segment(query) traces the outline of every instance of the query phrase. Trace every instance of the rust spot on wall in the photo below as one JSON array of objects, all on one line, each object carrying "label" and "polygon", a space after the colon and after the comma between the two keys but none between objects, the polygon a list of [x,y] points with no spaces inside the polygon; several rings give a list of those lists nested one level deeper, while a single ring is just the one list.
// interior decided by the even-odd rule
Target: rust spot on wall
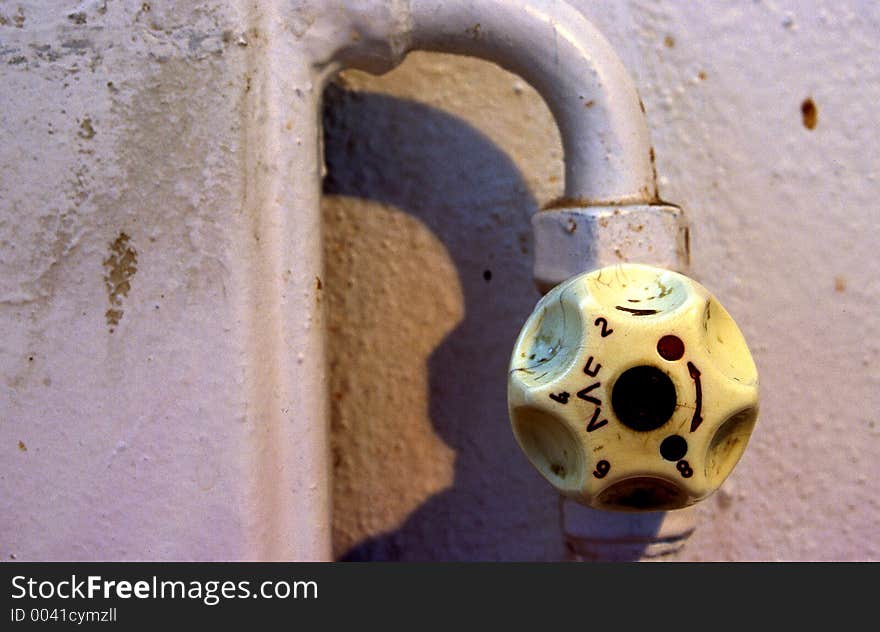
[{"label": "rust spot on wall", "polygon": [[697,76],[699,80],[703,81],[707,79],[707,73],[704,71],[699,71]]},{"label": "rust spot on wall", "polygon": [[122,317],[124,312],[120,309],[115,309],[109,308],[105,313],[105,317],[108,323],[111,327],[109,330],[111,334],[115,331],[113,327],[115,327],[120,321]]},{"label": "rust spot on wall", "polygon": [[23,9],[19,6],[16,13],[13,17],[12,20],[16,28],[23,28],[25,23],[25,17]]},{"label": "rust spot on wall", "polygon": [[690,233],[689,226],[684,226],[681,231],[681,238],[682,250],[680,253],[681,257],[684,261],[685,266],[689,266],[691,258],[690,243]]},{"label": "rust spot on wall", "polygon": [[102,262],[105,269],[104,280],[110,306],[105,315],[111,334],[119,323],[123,315],[122,304],[122,299],[127,296],[131,288],[131,280],[137,270],[137,252],[130,244],[130,237],[124,232],[120,232],[117,238],[110,246],[110,251],[107,258]]},{"label": "rust spot on wall", "polygon": [[18,443],[18,447],[20,451],[25,452],[27,451],[27,448],[23,441],[19,440]]},{"label": "rust spot on wall", "polygon": [[803,101],[801,105],[802,121],[805,128],[812,130],[817,126],[818,118],[818,110],[812,98],[808,98]]},{"label": "rust spot on wall", "polygon": [[584,198],[575,198],[563,196],[552,201],[545,205],[542,210],[550,210],[562,208],[576,208],[591,206],[591,200]]},{"label": "rust spot on wall", "polygon": [[834,287],[835,291],[841,293],[845,291],[847,286],[846,279],[842,276],[837,276],[834,280]]},{"label": "rust spot on wall", "polygon": [[86,117],[80,124],[80,130],[77,135],[81,138],[88,140],[92,139],[96,134],[96,132],[89,117]]},{"label": "rust spot on wall", "polygon": [[670,35],[666,35],[664,39],[664,44],[667,48],[671,48],[670,49],[675,47],[675,41],[674,37]]}]

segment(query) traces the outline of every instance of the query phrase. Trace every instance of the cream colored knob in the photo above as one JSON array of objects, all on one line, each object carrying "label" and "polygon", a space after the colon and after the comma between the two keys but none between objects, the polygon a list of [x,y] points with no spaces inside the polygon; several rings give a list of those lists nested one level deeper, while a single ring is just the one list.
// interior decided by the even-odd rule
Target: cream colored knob
[{"label": "cream colored knob", "polygon": [[622,264],[579,275],[555,287],[540,300],[519,335],[511,359],[508,387],[509,414],[516,439],[535,468],[563,494],[592,507],[616,510],[666,510],[684,507],[708,496],[720,486],[741,457],[758,416],[758,379],[756,367],[738,326],[717,300],[701,285],[679,273],[644,265]]}]

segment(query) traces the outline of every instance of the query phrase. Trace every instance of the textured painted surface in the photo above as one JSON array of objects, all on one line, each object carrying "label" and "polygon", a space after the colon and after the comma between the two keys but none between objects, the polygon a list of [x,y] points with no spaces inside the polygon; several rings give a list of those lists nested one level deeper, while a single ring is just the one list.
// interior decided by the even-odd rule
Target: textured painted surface
[{"label": "textured painted surface", "polygon": [[[648,112],[663,198],[683,206],[691,222],[692,274],[723,301],[747,336],[761,375],[762,410],[747,452],[719,493],[697,506],[697,530],[675,560],[880,559],[878,465],[880,399],[878,289],[880,158],[868,149],[878,140],[872,109],[880,96],[876,41],[880,12],[874,3],[717,3],[697,9],[685,2],[576,3],[610,39],[634,75]],[[365,252],[358,258],[356,287],[340,287],[352,266],[328,254],[331,323],[348,336],[386,300],[397,306],[414,300],[380,288],[425,286],[426,299],[448,308],[447,297],[464,288],[462,324],[448,334],[427,364],[407,377],[399,372],[411,359],[364,365],[331,335],[331,358],[345,357],[344,369],[333,368],[334,385],[355,374],[366,388],[423,394],[406,408],[373,400],[369,415],[357,415],[357,402],[344,400],[334,408],[336,459],[334,536],[337,555],[352,548],[365,557],[557,559],[555,498],[514,447],[504,415],[503,368],[509,346],[536,298],[529,286],[528,212],[560,193],[561,150],[548,113],[536,95],[517,79],[484,62],[419,54],[382,79],[350,75],[349,88],[363,94],[332,97],[328,125],[329,193],[372,200],[372,205],[329,197],[324,203],[329,245],[349,232],[340,219],[358,215],[358,233],[364,241],[388,239],[387,250]],[[387,215],[407,212],[440,241],[458,276],[439,284],[432,269],[413,265],[426,259],[427,236],[420,249]],[[430,458],[455,467],[444,486],[441,465],[426,465],[421,450],[439,434],[445,443]],[[396,423],[421,427],[423,444],[397,448]],[[341,420],[358,417],[372,429],[369,440],[338,432]],[[399,479],[405,474],[387,462],[398,448],[416,465],[408,485]],[[810,97],[816,107],[814,128],[806,127],[801,104]],[[370,274],[384,270],[391,258],[408,279]],[[367,346],[386,350],[389,338],[373,329]],[[361,472],[348,466],[369,454],[382,456]],[[381,328],[387,333],[405,325],[390,315]],[[439,306],[425,332],[437,337]],[[420,480],[420,471],[432,471],[430,487]]]},{"label": "textured painted surface", "polygon": [[[313,493],[309,480],[275,479],[276,468],[298,458],[296,379],[275,394],[271,367],[245,361],[261,350],[283,359],[285,350],[251,340],[265,306],[291,315],[272,324],[308,329],[318,296],[329,309],[336,555],[360,559],[561,559],[557,498],[517,450],[506,420],[505,371],[511,344],[532,306],[530,213],[561,194],[563,166],[559,137],[546,106],[524,82],[484,62],[420,53],[382,79],[353,74],[327,98],[326,271],[319,281],[297,262],[316,253],[317,227],[281,222],[291,248],[279,257],[278,215],[249,213],[277,192],[246,187],[263,173],[290,173],[290,190],[315,179],[314,159],[295,154],[313,122],[296,118],[266,137],[245,132],[282,77],[252,66],[263,44],[239,9],[247,3],[94,1],[0,3],[0,378],[0,554],[21,559],[240,558],[284,554],[286,543],[265,544],[288,527],[284,495],[272,496],[261,482],[291,495]],[[697,531],[676,559],[880,559],[878,467],[880,390],[878,304],[878,159],[875,105],[880,99],[878,5],[864,1],[711,3],[635,0],[617,3],[575,2],[612,42],[635,78],[648,112],[662,197],[685,208],[691,223],[692,274],[722,300],[747,336],[761,375],[762,411],[749,448],[720,493],[698,506]],[[306,4],[284,15],[296,38],[315,22]],[[265,139],[288,146],[287,163],[260,164]],[[306,353],[292,347],[289,366],[307,372]],[[313,85],[296,76],[297,99],[313,99]],[[256,270],[267,276],[268,295],[248,281]]]},{"label": "textured painted surface", "polygon": [[[877,559],[880,555],[877,452],[880,445],[877,411],[880,404],[880,320],[876,316],[880,262],[874,247],[880,234],[878,206],[880,155],[863,150],[878,140],[870,105],[880,97],[880,75],[875,65],[880,9],[870,2],[828,3],[725,3],[705,12],[692,11],[682,2],[652,8],[648,3],[631,4],[625,16],[594,16],[620,48],[642,89],[656,148],[662,195],[683,205],[691,215],[692,273],[718,296],[741,326],[758,364],[762,394],[761,415],[749,448],[722,493],[698,508],[698,529],[682,556],[689,559]],[[801,103],[810,96],[816,104],[818,119],[814,130],[803,126]]]},{"label": "textured painted surface", "polygon": [[248,442],[240,334],[240,261],[231,245],[243,230],[241,139],[244,58],[232,35],[241,27],[234,12],[215,3],[153,3],[82,2],[60,11],[54,3],[0,3],[1,16],[24,16],[0,26],[3,108],[0,117],[0,302],[0,547],[4,559],[195,559],[248,556],[246,518],[239,509],[248,505],[241,446]]}]

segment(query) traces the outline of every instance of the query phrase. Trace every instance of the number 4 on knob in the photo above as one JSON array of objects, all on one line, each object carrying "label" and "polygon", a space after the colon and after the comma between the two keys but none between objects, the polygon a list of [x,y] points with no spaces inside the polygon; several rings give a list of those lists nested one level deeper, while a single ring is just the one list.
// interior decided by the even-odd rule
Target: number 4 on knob
[{"label": "number 4 on knob", "polygon": [[550,393],[549,396],[550,398],[555,401],[562,404],[567,404],[570,396],[569,392],[562,392],[558,394]]}]

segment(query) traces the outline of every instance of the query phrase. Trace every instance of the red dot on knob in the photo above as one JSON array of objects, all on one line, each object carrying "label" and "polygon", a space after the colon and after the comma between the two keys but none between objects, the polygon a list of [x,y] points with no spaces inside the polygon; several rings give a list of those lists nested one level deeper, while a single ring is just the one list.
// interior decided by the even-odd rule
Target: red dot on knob
[{"label": "red dot on knob", "polygon": [[685,348],[681,339],[673,335],[665,335],[658,341],[657,350],[660,356],[664,359],[670,361],[676,361],[683,357]]}]

